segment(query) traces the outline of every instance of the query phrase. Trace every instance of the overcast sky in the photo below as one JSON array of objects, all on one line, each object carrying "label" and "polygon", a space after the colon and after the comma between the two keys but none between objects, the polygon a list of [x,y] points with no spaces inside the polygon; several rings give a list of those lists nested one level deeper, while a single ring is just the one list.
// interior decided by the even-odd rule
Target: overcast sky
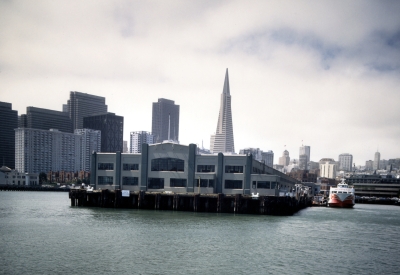
[{"label": "overcast sky", "polygon": [[226,67],[229,69],[235,146],[237,153],[240,149],[251,147],[274,151],[276,164],[286,146],[291,158],[298,158],[299,148],[302,144],[311,146],[311,160],[318,161],[323,157],[337,160],[340,153],[352,153],[356,165],[365,165],[366,160],[372,160],[378,148],[382,159],[400,158],[400,1],[134,1],[20,1],[2,0],[0,4],[0,101],[10,102],[19,115],[26,113],[26,106],[32,106],[62,111],[62,105],[67,103],[70,90],[106,97],[108,110],[124,117],[124,139],[129,140],[130,131],[151,131],[152,102],[160,98],[172,99],[180,106],[180,144],[195,143],[209,149],[210,135],[215,133]]}]

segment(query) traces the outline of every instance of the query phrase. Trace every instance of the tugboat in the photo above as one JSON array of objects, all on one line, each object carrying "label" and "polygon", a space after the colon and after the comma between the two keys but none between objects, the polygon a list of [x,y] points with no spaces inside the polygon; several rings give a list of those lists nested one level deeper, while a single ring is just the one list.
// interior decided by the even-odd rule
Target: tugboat
[{"label": "tugboat", "polygon": [[338,187],[331,187],[330,190],[329,195],[329,199],[328,203],[329,207],[351,208],[355,205],[355,190],[353,186],[350,186],[346,183],[344,177],[341,182],[336,186]]}]

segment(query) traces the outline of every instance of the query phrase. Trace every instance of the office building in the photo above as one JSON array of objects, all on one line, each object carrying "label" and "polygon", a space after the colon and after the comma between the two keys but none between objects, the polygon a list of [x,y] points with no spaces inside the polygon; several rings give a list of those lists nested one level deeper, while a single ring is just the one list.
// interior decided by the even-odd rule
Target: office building
[{"label": "office building", "polygon": [[368,172],[369,171],[373,170],[373,161],[372,160],[368,160],[367,162],[366,160],[365,168]]},{"label": "office building", "polygon": [[128,141],[124,140],[123,143],[123,153],[128,153],[129,152],[128,147]]},{"label": "office building", "polygon": [[353,161],[353,157],[352,155],[347,153],[344,153],[339,155],[339,170],[348,171],[352,171]]},{"label": "office building", "polygon": [[101,131],[97,130],[89,129],[76,129],[74,133],[81,136],[81,138],[80,143],[81,141],[80,150],[80,160],[81,166],[79,170],[80,171],[84,171],[88,172],[90,171],[91,163],[90,164],[91,158],[91,154],[94,152],[100,152],[101,150]]},{"label": "office building", "polygon": [[141,153],[142,144],[144,143],[149,144],[153,144],[154,142],[154,137],[150,132],[142,131],[138,131],[134,132],[131,132],[130,135],[130,148],[129,153]]},{"label": "office building", "polygon": [[96,153],[92,155],[93,163],[90,182],[94,184],[95,189],[106,189],[113,190],[118,189],[136,191],[171,192],[181,194],[192,192],[198,192],[202,194],[246,194],[257,193],[264,195],[277,196],[281,193],[289,192],[300,182],[254,159],[248,155],[222,154],[224,153],[202,155],[197,153],[197,147],[194,143],[188,146],[167,142],[150,145],[143,143],[141,154],[102,153]]},{"label": "office building", "polygon": [[157,100],[159,102],[154,102],[152,106],[152,133],[154,137],[154,143],[160,143],[167,140],[172,140],[175,142],[179,143],[179,120],[180,106],[175,104],[174,101],[162,98]]},{"label": "office building", "polygon": [[234,143],[233,126],[232,120],[231,101],[230,89],[229,82],[228,69],[226,69],[226,72],[224,84],[223,91],[221,95],[220,107],[218,121],[215,135],[211,135],[210,142],[210,151],[213,153],[220,153],[218,152],[227,153],[235,153]]},{"label": "office building", "polygon": [[16,170],[23,173],[38,173],[52,171],[80,171],[80,154],[81,136],[71,133],[62,132],[54,129],[50,130],[46,130],[26,128],[15,129],[15,142],[16,146],[15,153],[15,162]]},{"label": "office building", "polygon": [[263,151],[258,148],[244,148],[246,149],[241,149],[239,152],[239,154],[249,155],[251,154],[253,158],[254,159],[260,162],[264,163],[270,167],[273,167],[273,161],[274,155],[273,151],[270,150],[266,152]]},{"label": "office building", "polygon": [[89,116],[106,113],[107,111],[107,106],[105,103],[105,98],[103,97],[88,94],[75,91],[70,91],[70,98],[68,101],[68,111],[72,122],[72,126],[73,130],[77,129],[81,129],[85,128],[83,125],[83,118]]},{"label": "office building", "polygon": [[272,167],[273,167],[274,158],[274,154],[272,150],[268,150],[270,151],[262,152],[262,162],[266,164],[267,166]]},{"label": "office building", "polygon": [[329,158],[324,158],[319,161],[320,165],[320,177],[334,179],[336,178],[337,165],[335,161],[333,159]]},{"label": "office building", "polygon": [[123,129],[124,119],[122,116],[118,116],[113,113],[106,113],[85,117],[83,119],[83,124],[84,128],[92,129],[101,131],[101,152],[123,152]]},{"label": "office building", "polygon": [[56,129],[62,132],[72,133],[72,123],[68,113],[64,112],[46,109],[29,106],[26,110],[26,114],[21,115],[19,119],[18,127],[23,128],[38,129],[45,130]]},{"label": "office building", "polygon": [[373,166],[373,170],[379,170],[380,168],[380,153],[378,152],[376,152],[374,157]]},{"label": "office building", "polygon": [[299,156],[299,160],[298,165],[300,170],[308,170],[308,156],[304,154]]},{"label": "office building", "polygon": [[18,112],[12,109],[12,103],[0,102],[0,115],[1,119],[0,134],[0,166],[6,166],[12,169],[16,168],[15,167],[15,133],[14,129],[18,128]]},{"label": "office building", "polygon": [[285,149],[282,155],[279,159],[279,165],[284,166],[288,166],[290,161],[289,152],[286,150]]},{"label": "office building", "polygon": [[[307,158],[307,164],[310,160],[310,146],[306,146],[302,145],[299,149],[299,156],[305,155]],[[300,160],[300,157],[299,158]]]}]

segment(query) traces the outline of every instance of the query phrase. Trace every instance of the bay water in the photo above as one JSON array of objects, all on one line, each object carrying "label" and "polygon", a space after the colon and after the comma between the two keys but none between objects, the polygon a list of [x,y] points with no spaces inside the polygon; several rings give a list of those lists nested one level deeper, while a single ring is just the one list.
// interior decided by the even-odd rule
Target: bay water
[{"label": "bay water", "polygon": [[290,216],[243,215],[170,211],[160,211],[71,207],[67,192],[0,192],[0,274],[400,274],[400,206],[358,204],[352,209],[339,209],[323,207],[310,207]]}]

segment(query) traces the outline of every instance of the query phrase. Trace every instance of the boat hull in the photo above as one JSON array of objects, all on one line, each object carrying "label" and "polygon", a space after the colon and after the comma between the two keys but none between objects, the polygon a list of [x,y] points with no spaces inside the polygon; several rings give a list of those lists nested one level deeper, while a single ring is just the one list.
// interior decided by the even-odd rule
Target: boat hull
[{"label": "boat hull", "polygon": [[340,199],[340,197],[332,194],[328,202],[329,207],[348,208],[352,208],[355,204],[354,196],[353,195],[347,196],[344,200]]}]

